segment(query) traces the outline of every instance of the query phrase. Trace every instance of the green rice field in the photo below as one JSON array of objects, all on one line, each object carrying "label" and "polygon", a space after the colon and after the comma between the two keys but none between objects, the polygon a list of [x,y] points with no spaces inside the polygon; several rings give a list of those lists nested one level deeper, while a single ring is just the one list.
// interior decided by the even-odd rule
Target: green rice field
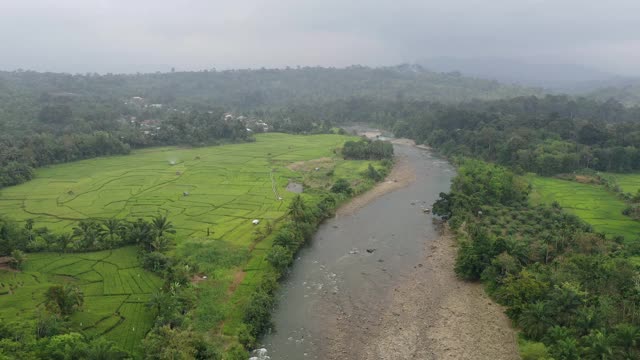
[{"label": "green rice field", "polygon": [[635,173],[627,174],[620,174],[606,173],[611,176],[615,179],[617,184],[619,185],[623,192],[627,193],[636,194],[640,188],[640,174]]},{"label": "green rice field", "polygon": [[587,184],[553,178],[541,177],[532,175],[527,177],[533,188],[531,196],[532,202],[550,204],[555,200],[566,210],[578,216],[593,226],[596,231],[614,235],[622,235],[628,241],[637,239],[640,235],[640,223],[622,214],[623,209],[627,206],[624,201],[616,197],[616,195],[597,185]]},{"label": "green rice field", "polygon": [[85,296],[83,310],[73,314],[71,319],[74,327],[90,336],[97,335],[104,335],[126,349],[136,351],[136,347],[144,337],[152,324],[153,314],[146,306],[150,295],[159,290],[163,281],[155,275],[141,268],[134,247],[125,247],[120,249],[96,252],[71,254],[43,253],[30,254],[22,272],[0,270],[0,319],[8,322],[29,320],[35,318],[35,309],[44,303],[44,292],[53,284],[74,283],[80,287]]},{"label": "green rice field", "polygon": [[[81,219],[148,219],[159,214],[166,214],[177,230],[171,254],[197,265],[205,281],[197,281],[198,305],[192,317],[194,328],[215,335],[221,334],[234,336],[241,322],[243,306],[263,275],[267,264],[265,258],[273,237],[256,242],[255,230],[270,222],[276,228],[294,194],[285,190],[290,181],[312,185],[302,195],[308,199],[316,196],[313,188],[329,188],[337,178],[347,178],[358,193],[373,184],[361,176],[370,161],[344,161],[334,151],[352,137],[337,135],[318,135],[302,136],[270,133],[256,135],[256,142],[199,148],[154,148],[135,151],[130,155],[99,158],[37,169],[34,181],[0,190],[0,213],[18,221],[34,220],[36,227],[46,226],[55,232],[68,232]],[[161,284],[162,280],[140,269],[135,248],[129,247],[111,251],[63,255],[47,253],[29,254],[24,271],[19,273],[1,270],[0,317],[9,321],[33,315],[33,309],[42,302],[43,293],[51,284],[69,281],[78,283],[85,294],[84,310],[73,315],[74,325],[90,334],[104,334],[127,350],[134,351],[152,325],[153,315],[146,305],[149,297]],[[260,226],[252,225],[254,219],[260,220]]]}]

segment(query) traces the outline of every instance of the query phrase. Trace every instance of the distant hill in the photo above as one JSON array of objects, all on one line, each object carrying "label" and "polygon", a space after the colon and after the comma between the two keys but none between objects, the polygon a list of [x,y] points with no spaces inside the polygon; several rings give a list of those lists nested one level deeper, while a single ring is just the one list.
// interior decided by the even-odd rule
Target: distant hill
[{"label": "distant hill", "polygon": [[587,96],[601,101],[605,101],[612,98],[628,106],[640,105],[640,79],[630,80],[623,81],[607,86],[599,88],[588,93]]},{"label": "distant hill", "polygon": [[558,92],[564,92],[574,94],[588,92],[603,86],[624,80],[624,78],[616,75],[581,65],[569,64],[534,64],[506,58],[474,58],[468,59],[443,57],[420,60],[420,64],[429,70],[443,72],[459,71],[463,75],[495,80],[499,82],[517,84],[524,86],[540,87]]},{"label": "distant hill", "polygon": [[467,77],[454,73],[435,73],[415,65],[401,65],[392,67],[373,68],[358,66],[343,68],[306,67],[302,68],[185,72],[123,75],[78,75],[30,72],[0,72],[0,88],[15,93],[40,97],[44,94],[97,98],[125,98],[136,96],[147,98],[150,102],[168,104],[177,102],[200,103],[212,106],[246,109],[280,106],[298,102],[321,102],[353,97],[367,97],[383,99],[410,99],[438,101],[451,103],[473,99],[490,99],[541,94],[540,90],[513,85],[505,85],[494,81]]}]

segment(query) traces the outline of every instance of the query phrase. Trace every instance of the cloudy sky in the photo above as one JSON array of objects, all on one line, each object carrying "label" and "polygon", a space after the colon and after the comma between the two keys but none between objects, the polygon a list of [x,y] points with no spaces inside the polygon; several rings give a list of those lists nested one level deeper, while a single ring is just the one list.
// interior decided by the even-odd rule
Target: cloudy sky
[{"label": "cloudy sky", "polygon": [[391,65],[423,58],[446,56],[471,58],[476,57],[508,57],[535,63],[569,63],[586,65],[617,73],[640,75],[640,0],[634,0],[253,0],[0,0],[0,69],[9,70],[17,68],[69,72],[129,72],[168,71],[172,66],[179,70],[301,66]]}]

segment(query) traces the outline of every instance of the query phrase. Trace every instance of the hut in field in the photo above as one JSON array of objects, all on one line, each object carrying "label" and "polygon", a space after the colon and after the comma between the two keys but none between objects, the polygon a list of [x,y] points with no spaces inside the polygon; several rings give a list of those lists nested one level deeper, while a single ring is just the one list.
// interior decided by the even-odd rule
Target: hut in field
[{"label": "hut in field", "polygon": [[255,219],[251,222],[255,225],[258,225],[260,221],[261,220]]}]

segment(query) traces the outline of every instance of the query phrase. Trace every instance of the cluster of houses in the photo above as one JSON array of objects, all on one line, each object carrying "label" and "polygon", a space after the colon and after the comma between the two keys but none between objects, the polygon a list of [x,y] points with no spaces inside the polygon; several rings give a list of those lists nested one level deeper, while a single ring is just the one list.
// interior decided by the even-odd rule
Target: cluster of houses
[{"label": "cluster of houses", "polygon": [[[247,132],[267,132],[272,130],[271,126],[262,120],[242,115],[237,116],[230,112],[228,112],[223,115],[225,121],[239,121],[245,124]],[[156,135],[161,128],[161,121],[156,119],[139,120],[134,116],[130,116],[120,119],[123,123],[128,123],[133,126],[139,127],[143,134],[146,135],[152,136]],[[148,109],[164,109],[168,111],[186,113],[186,111],[181,111],[175,108],[169,109],[163,104],[148,104],[145,98],[138,96],[134,96],[124,101],[124,104],[138,108],[139,110]],[[212,114],[214,112],[210,111],[208,112]]]},{"label": "cluster of houses", "polygon": [[226,122],[235,120],[243,122],[246,126],[246,130],[249,132],[267,132],[271,130],[271,127],[261,119],[248,118],[248,117],[241,115],[236,117],[231,113],[228,112],[224,114],[224,119]]}]

